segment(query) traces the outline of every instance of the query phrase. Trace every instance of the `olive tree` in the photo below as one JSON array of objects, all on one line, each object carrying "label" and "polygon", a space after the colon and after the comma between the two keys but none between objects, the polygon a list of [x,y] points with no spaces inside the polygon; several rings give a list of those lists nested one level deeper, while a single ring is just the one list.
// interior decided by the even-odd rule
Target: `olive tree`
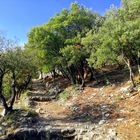
[{"label": "olive tree", "polygon": [[[2,104],[4,108],[4,115],[13,110],[13,106],[17,95],[21,94],[28,86],[29,82],[30,84],[32,74],[35,72],[35,67],[32,62],[33,57],[30,56],[24,49],[19,47],[15,47],[15,44],[11,41],[10,41],[3,37],[1,37],[0,44],[1,44],[0,61],[0,97]],[[5,94],[3,88],[4,80],[3,82],[4,77],[7,73],[10,80],[10,89],[11,95],[10,100],[9,98],[7,103],[7,97],[6,99]]]}]

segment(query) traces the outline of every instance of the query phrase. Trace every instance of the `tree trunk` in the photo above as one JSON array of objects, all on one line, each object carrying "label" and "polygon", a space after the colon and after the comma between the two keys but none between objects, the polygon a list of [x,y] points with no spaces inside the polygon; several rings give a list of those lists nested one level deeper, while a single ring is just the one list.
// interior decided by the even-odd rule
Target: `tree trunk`
[{"label": "tree trunk", "polygon": [[15,78],[16,80],[15,73],[13,71],[12,80],[11,88],[12,94],[11,100],[10,107],[9,106],[10,110],[13,110],[13,106],[15,101],[16,95],[16,82]]},{"label": "tree trunk", "polygon": [[136,86],[134,81],[133,76],[134,75],[133,72],[130,62],[130,60],[128,59],[126,60],[125,61],[127,65],[129,70],[130,80],[132,82],[132,86],[135,87]]},{"label": "tree trunk", "polygon": [[137,62],[138,68],[139,80],[140,78],[140,51],[138,51],[138,58]]},{"label": "tree trunk", "polygon": [[71,84],[76,84],[76,78],[74,68],[75,67],[71,66],[69,67],[68,68],[69,74],[71,82]]},{"label": "tree trunk", "polygon": [[132,68],[129,64],[128,68],[129,67],[130,76],[130,80],[132,83],[133,87],[135,87],[136,86],[133,78],[133,73]]},{"label": "tree trunk", "polygon": [[60,70],[64,78],[68,78],[66,79],[70,80],[69,76],[63,67],[61,65]]},{"label": "tree trunk", "polygon": [[53,76],[54,81],[56,77],[56,73],[55,69],[52,71],[53,75],[52,73]]},{"label": "tree trunk", "polygon": [[63,79],[64,78],[68,78],[66,79],[70,80],[69,76],[67,75],[65,71],[61,70],[60,70],[62,74]]},{"label": "tree trunk", "polygon": [[4,98],[2,91],[3,93],[3,86],[2,88],[3,84],[3,76],[5,75],[1,75],[0,78],[0,99],[2,103],[2,105],[4,108],[4,113],[1,115],[5,116],[9,110],[9,108],[6,101],[5,96]]},{"label": "tree trunk", "polygon": [[91,82],[94,78],[97,83],[98,83],[98,79],[97,79],[94,71],[96,71],[91,67],[89,67],[90,73],[91,73],[90,80]]},{"label": "tree trunk", "polygon": [[81,87],[84,87],[85,85],[84,72],[84,65],[83,61],[82,61],[79,68],[78,69],[77,67],[80,78],[80,81]]},{"label": "tree trunk", "polygon": [[130,59],[128,57],[127,59],[127,55],[126,57],[122,51],[122,53],[123,59],[125,63],[128,67],[129,70],[130,80],[132,82],[132,86],[135,87],[136,86],[134,81],[133,76],[134,75],[133,72],[131,65]]}]

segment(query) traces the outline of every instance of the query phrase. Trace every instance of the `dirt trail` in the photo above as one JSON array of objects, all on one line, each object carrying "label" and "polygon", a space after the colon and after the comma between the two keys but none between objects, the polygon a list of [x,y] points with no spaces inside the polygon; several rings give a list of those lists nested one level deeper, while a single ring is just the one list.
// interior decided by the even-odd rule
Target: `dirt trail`
[{"label": "dirt trail", "polygon": [[[58,100],[54,100],[46,102],[39,102],[35,101],[36,106],[35,104],[34,108],[41,118],[43,123],[48,123],[55,128],[66,127],[66,128],[71,127],[78,128],[78,132],[83,140],[87,137],[87,140],[98,139],[105,140],[109,140],[108,136],[109,137],[115,140],[121,139],[124,140],[140,140],[140,110],[140,95],[138,90],[131,92],[130,82],[129,81],[122,84],[97,87],[92,87],[91,83],[85,87],[83,91],[79,90],[79,94],[70,97],[68,100],[62,102]],[[36,83],[35,86],[40,91],[41,86]],[[92,138],[87,136],[90,133],[92,133]]]},{"label": "dirt trail", "polygon": [[65,118],[70,114],[70,110],[67,110],[69,109],[64,107],[58,103],[54,101],[50,101],[52,102],[36,102],[37,105],[35,107],[36,111],[40,114],[41,117],[46,118],[56,118],[61,119]]},{"label": "dirt trail", "polygon": [[[67,117],[67,116],[70,112],[70,110],[63,105],[59,104],[59,102],[56,102],[58,101],[51,99],[53,100],[47,101],[34,101],[35,106],[32,107],[37,111],[35,112],[39,113],[40,117],[45,118],[56,118],[61,119]],[[45,86],[44,82],[40,81],[37,81],[37,80],[33,82],[32,87],[33,91],[30,92],[34,93],[30,96],[34,95],[32,96],[38,96],[39,93],[41,99],[41,97],[49,96],[47,97],[49,97],[51,96],[47,94],[47,90]]]}]

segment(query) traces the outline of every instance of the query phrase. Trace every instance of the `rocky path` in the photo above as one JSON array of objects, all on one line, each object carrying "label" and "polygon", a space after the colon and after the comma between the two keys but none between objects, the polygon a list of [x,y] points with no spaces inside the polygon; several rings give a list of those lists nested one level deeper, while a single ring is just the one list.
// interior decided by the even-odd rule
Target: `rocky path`
[{"label": "rocky path", "polygon": [[[67,91],[71,97],[66,100],[60,100],[57,95],[64,90],[60,87],[64,86],[57,83],[51,83],[51,85],[47,84],[47,89],[46,84],[39,80],[37,80],[32,82],[32,90],[27,94],[31,104],[31,108],[36,111],[39,116],[35,117],[31,117],[25,114],[20,117],[18,114],[19,119],[15,119],[17,124],[23,122],[22,127],[16,131],[15,135],[14,139],[1,139],[3,140],[20,140],[19,137],[18,136],[24,133],[31,137],[24,140],[29,140],[34,137],[32,140],[46,140],[46,138],[50,140],[140,140],[140,111],[140,100],[139,87],[132,92],[129,81],[123,84],[115,85],[92,87],[92,82],[88,85],[83,90],[69,86]],[[15,137],[18,137],[17,139]]]},{"label": "rocky path", "polygon": [[[79,90],[76,95],[73,96],[65,102],[55,99],[45,102],[36,102],[35,110],[39,113],[42,120],[42,123],[46,124],[46,128],[57,129],[61,129],[75,130],[75,139],[80,140],[120,140],[140,140],[140,120],[139,116],[140,112],[139,113],[140,108],[139,104],[140,99],[139,88],[132,91],[131,86],[129,81],[125,83],[118,83],[118,85],[114,85],[104,86],[93,88],[91,83],[82,91]],[[51,95],[55,95],[61,91],[58,86],[53,92],[53,89]]]},{"label": "rocky path", "polygon": [[[73,100],[69,100],[68,102],[61,102],[57,100],[56,101],[56,97],[57,91],[52,91],[51,94],[46,92],[45,85],[45,84],[40,81],[35,81],[32,85],[33,92],[32,90],[29,95],[30,99],[34,101],[35,105],[34,108],[38,114],[39,114],[40,118],[38,125],[38,127],[42,128],[42,126],[46,130],[51,130],[56,131],[57,134],[61,129],[62,132],[65,131],[65,135],[63,138],[67,139],[84,140],[118,140],[115,129],[109,128],[111,129],[106,130],[106,127],[104,127],[104,123],[107,123],[104,116],[105,116],[105,111],[103,110],[110,109],[108,106],[103,105],[103,107],[95,107],[99,109],[95,109],[94,113],[98,113],[99,112],[101,116],[97,117],[89,116],[89,114],[85,114],[92,110],[87,108],[83,114],[82,113],[80,109],[79,111],[78,105],[76,108],[75,104],[77,101],[78,97]],[[60,91],[62,90],[58,88],[56,90]],[[53,95],[54,98],[50,97]],[[94,122],[91,120],[94,119]],[[107,113],[106,116],[108,115]]]}]

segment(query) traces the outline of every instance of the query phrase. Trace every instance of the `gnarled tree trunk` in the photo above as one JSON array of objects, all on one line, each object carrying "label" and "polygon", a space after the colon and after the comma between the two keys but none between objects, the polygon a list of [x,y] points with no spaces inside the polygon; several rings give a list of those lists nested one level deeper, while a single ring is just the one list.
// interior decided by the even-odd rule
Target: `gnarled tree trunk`
[{"label": "gnarled tree trunk", "polygon": [[134,81],[133,76],[134,75],[130,61],[130,59],[125,59],[124,57],[124,60],[126,64],[128,67],[129,71],[130,81],[132,82],[132,86],[135,87],[136,86]]},{"label": "gnarled tree trunk", "polygon": [[73,66],[69,66],[68,69],[69,75],[71,82],[71,84],[76,84],[76,78],[74,66],[72,65]]},{"label": "gnarled tree trunk", "polygon": [[3,114],[1,115],[5,116],[10,110],[8,106],[5,98],[2,92],[3,92],[3,86],[2,88],[3,84],[3,79],[4,75],[1,75],[0,78],[0,99],[4,108]]},{"label": "gnarled tree trunk", "polygon": [[13,105],[15,101],[16,95],[16,79],[14,71],[12,77],[12,82],[11,87],[12,95],[9,109],[10,109],[11,112],[13,109]]}]

